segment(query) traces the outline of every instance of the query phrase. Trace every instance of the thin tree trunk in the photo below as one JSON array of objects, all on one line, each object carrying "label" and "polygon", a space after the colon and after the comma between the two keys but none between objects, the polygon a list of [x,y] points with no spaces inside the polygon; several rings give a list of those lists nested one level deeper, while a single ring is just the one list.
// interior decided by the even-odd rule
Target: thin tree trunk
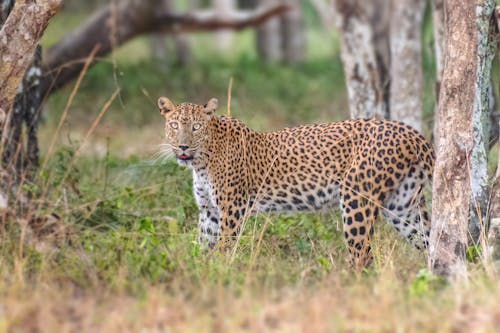
[{"label": "thin tree trunk", "polygon": [[[493,261],[495,270],[500,273],[500,158],[498,158],[497,164],[497,168],[495,178],[492,186],[490,203],[491,203],[489,211],[489,229],[487,237],[488,248],[487,249],[487,258]],[[500,156],[500,142],[498,142],[498,156]]]},{"label": "thin tree trunk", "polygon": [[331,6],[330,1],[326,0],[311,0],[311,4],[321,21],[322,26],[325,31],[328,31],[335,26],[335,15]]},{"label": "thin tree trunk", "polygon": [[151,54],[151,58],[156,61],[161,61],[165,62],[168,61],[167,54],[168,56],[166,38],[164,34],[160,33],[153,33],[149,38],[150,49]]},{"label": "thin tree trunk", "polygon": [[492,149],[494,145],[498,142],[500,129],[499,125],[500,117],[500,110],[496,109],[498,104],[494,92],[494,86],[492,81],[490,79],[489,90],[489,118],[490,116],[489,122],[490,126],[488,146],[489,149]]},{"label": "thin tree trunk", "polygon": [[421,100],[422,90],[421,40],[421,36],[422,24],[425,6],[425,0],[396,0],[392,2],[393,4],[390,34],[391,65],[390,108],[390,113],[391,119],[402,121],[420,131],[422,128],[422,104]]},{"label": "thin tree trunk", "polygon": [[290,3],[292,8],[284,14],[281,21],[282,29],[281,33],[282,38],[283,58],[284,62],[290,64],[300,63],[305,60],[306,40],[304,20],[299,0],[294,0]]},{"label": "thin tree trunk", "polygon": [[[215,39],[215,43],[220,51],[226,51],[230,48],[233,38],[233,32],[227,28],[223,30],[217,31],[214,35]],[[214,9],[220,17],[224,18],[225,17],[230,17],[236,9],[235,7],[234,0],[213,0]]]},{"label": "thin tree trunk", "polygon": [[[264,62],[278,62],[282,60],[283,56],[281,44],[281,36],[280,31],[281,27],[280,18],[276,17],[265,22],[257,27],[256,32],[256,45],[259,56]],[[266,3],[279,3],[275,0],[258,0],[257,3],[259,5]]]},{"label": "thin tree trunk", "polygon": [[[167,56],[168,56],[166,39],[164,33],[158,32],[153,32],[149,39],[151,54],[152,59],[159,61],[168,62]],[[165,12],[172,12],[172,5],[171,0],[161,0],[158,4],[159,8],[157,9]]]},{"label": "thin tree trunk", "polygon": [[[153,32],[150,37],[150,41],[151,55],[153,59],[167,63],[169,60],[168,56],[173,53],[175,62],[183,66],[188,65],[191,61],[191,51],[188,38],[182,33],[173,32],[170,36],[173,42],[173,52],[169,52],[169,49],[167,39],[167,34],[164,32]],[[161,0],[161,8],[158,8],[160,12],[169,13],[174,12],[174,4],[172,0]]]},{"label": "thin tree trunk", "polygon": [[386,116],[387,107],[384,102],[384,93],[379,74],[373,37],[373,31],[365,7],[365,1],[359,0],[334,0],[334,7],[338,15],[337,23],[340,31],[341,49],[341,56],[344,67],[349,100],[351,118],[369,118],[373,117],[382,118]]},{"label": "thin tree trunk", "polygon": [[385,111],[385,118],[390,118],[390,89],[391,83],[390,68],[391,64],[390,43],[390,24],[392,17],[392,6],[391,1],[385,0],[372,0],[364,3],[364,5],[368,12],[369,21],[373,31],[373,39],[375,54],[380,81],[380,86],[382,90],[383,104]]},{"label": "thin tree trunk", "polygon": [[429,267],[435,274],[466,278],[465,253],[467,246],[467,228],[469,212],[470,194],[470,174],[469,161],[473,145],[472,117],[475,91],[474,79],[477,71],[477,49],[476,8],[475,3],[465,0],[450,0],[445,2],[445,31],[444,64],[443,77],[439,99],[439,124],[436,150],[437,156],[433,180],[432,223],[429,259]]},{"label": "thin tree trunk", "polygon": [[482,0],[477,2],[477,17],[476,21],[478,34],[477,41],[477,70],[475,82],[475,91],[474,108],[472,116],[473,130],[473,141],[474,145],[471,153],[470,164],[471,195],[470,203],[469,235],[473,244],[477,244],[482,233],[482,239],[484,242],[486,234],[484,234],[487,214],[487,204],[489,197],[487,166],[488,150],[488,144],[490,128],[490,77],[492,61],[496,52],[495,27],[493,20],[491,20],[495,5],[494,0]]},{"label": "thin tree trunk", "polygon": [[434,124],[433,135],[434,139],[434,143],[437,147],[437,141],[438,135],[437,131],[439,126],[438,121],[439,121],[438,116],[439,112],[438,109],[440,90],[442,78],[444,63],[443,49],[444,47],[444,5],[443,0],[431,0],[432,10],[432,15],[434,38],[434,43],[436,62],[436,72],[435,91],[435,95]]}]

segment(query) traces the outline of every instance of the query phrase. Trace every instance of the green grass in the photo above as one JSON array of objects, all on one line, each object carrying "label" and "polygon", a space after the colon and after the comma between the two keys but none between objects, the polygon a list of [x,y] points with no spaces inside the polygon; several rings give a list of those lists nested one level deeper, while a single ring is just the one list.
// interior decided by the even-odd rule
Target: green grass
[{"label": "green grass", "polygon": [[[197,209],[191,193],[191,172],[172,161],[155,161],[154,154],[162,140],[162,122],[155,105],[158,96],[165,95],[176,102],[187,101],[204,102],[215,96],[221,103],[220,114],[226,113],[225,99],[229,80],[233,78],[231,113],[261,131],[302,123],[338,120],[347,118],[347,101],[336,37],[313,29],[309,34],[308,62],[292,66],[261,64],[253,50],[251,32],[238,33],[237,44],[230,54],[221,54],[210,48],[210,35],[197,35],[194,41],[195,61],[189,68],[149,61],[146,39],[137,39],[88,71],[59,133],[55,131],[73,84],[51,96],[40,131],[42,159],[48,159],[35,184],[25,187],[35,198],[32,205],[37,216],[56,212],[61,219],[40,230],[27,228],[24,219],[9,218],[0,224],[0,332],[40,331],[45,332],[68,331],[236,332],[240,331],[315,332],[412,332],[463,331],[494,332],[500,327],[499,287],[495,277],[487,273],[480,262],[469,262],[470,283],[446,283],[426,271],[426,259],[402,240],[384,223],[377,223],[373,249],[375,257],[373,266],[358,274],[348,267],[342,237],[340,215],[336,211],[304,214],[264,214],[249,218],[235,255],[202,252],[196,242]],[[424,105],[428,128],[432,119],[433,101],[433,61],[424,50]],[[69,15],[56,18],[44,42],[50,44],[84,16]],[[120,94],[88,140],[83,139],[105,102],[119,86]],[[56,149],[47,155],[49,142],[56,137]]]}]

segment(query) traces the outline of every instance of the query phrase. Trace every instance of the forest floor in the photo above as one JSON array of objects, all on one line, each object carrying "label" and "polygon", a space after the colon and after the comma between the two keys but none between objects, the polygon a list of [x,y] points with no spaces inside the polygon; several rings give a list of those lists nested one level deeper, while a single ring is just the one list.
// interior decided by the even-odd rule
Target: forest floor
[{"label": "forest floor", "polygon": [[[147,39],[135,40],[89,70],[68,110],[64,112],[73,83],[50,98],[40,128],[42,164],[36,183],[25,188],[37,198],[30,207],[39,215],[55,213],[60,217],[41,229],[27,227],[28,221],[7,220],[0,228],[0,332],[452,332],[500,332],[500,283],[474,252],[469,253],[469,278],[467,282],[446,282],[427,272],[425,255],[414,250],[381,220],[376,226],[373,249],[375,257],[374,265],[357,274],[347,266],[339,212],[284,214],[264,214],[249,218],[237,250],[231,255],[208,254],[200,250],[196,242],[197,209],[191,191],[191,173],[174,162],[157,158],[164,125],[155,105],[158,97],[164,94],[176,102],[187,101],[202,103],[215,96],[221,103],[219,114],[227,113],[225,102],[229,80],[233,78],[231,114],[259,130],[270,130],[303,123],[340,120],[347,117],[347,99],[335,36],[311,32],[308,62],[297,66],[265,65],[259,62],[253,50],[251,32],[238,34],[238,48],[225,55],[209,49],[210,35],[196,36],[195,59],[189,68],[149,60]],[[433,105],[432,63],[427,59],[424,63],[426,82],[424,98],[426,137],[430,133]],[[72,20],[64,16],[56,21],[45,43],[51,44]],[[99,113],[116,88],[121,92],[100,120]]]}]

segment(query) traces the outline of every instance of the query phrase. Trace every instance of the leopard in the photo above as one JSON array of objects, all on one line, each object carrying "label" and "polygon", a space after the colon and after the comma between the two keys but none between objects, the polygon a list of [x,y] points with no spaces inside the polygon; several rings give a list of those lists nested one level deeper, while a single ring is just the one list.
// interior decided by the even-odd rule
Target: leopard
[{"label": "leopard", "polygon": [[347,260],[355,268],[365,268],[373,262],[371,247],[375,224],[381,213],[392,227],[417,249],[424,251],[429,246],[430,220],[423,189],[431,182],[435,157],[432,146],[419,132],[403,122],[381,119],[354,119],[337,122],[303,125],[275,131],[256,131],[229,115],[216,115],[218,101],[214,97],[205,104],[185,102],[176,105],[166,97],[160,97],[157,102],[159,110],[165,121],[165,146],[181,165],[192,169],[193,193],[199,211],[197,240],[203,246],[213,249],[225,249],[239,237],[248,216],[262,212],[319,211],[341,208],[344,243],[348,249]]}]

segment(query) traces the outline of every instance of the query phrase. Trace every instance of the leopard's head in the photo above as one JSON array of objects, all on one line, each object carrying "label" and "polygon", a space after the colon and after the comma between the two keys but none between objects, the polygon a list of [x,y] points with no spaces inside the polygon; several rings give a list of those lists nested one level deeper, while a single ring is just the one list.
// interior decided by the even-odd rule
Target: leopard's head
[{"label": "leopard's head", "polygon": [[213,98],[208,101],[205,105],[200,105],[189,103],[183,103],[176,105],[165,97],[160,97],[158,101],[158,105],[160,112],[165,119],[165,128],[166,144],[175,155],[179,164],[186,166],[190,166],[193,160],[196,159],[200,150],[208,139],[209,134],[208,127],[211,118],[213,117],[218,105],[217,99]]}]

